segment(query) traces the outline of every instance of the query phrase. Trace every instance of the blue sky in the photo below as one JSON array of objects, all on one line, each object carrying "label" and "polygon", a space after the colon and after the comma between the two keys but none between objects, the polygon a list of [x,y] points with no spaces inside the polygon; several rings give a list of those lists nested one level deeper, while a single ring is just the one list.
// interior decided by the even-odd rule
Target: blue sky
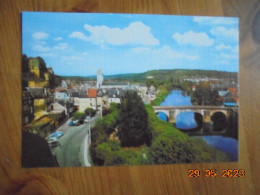
[{"label": "blue sky", "polygon": [[48,67],[53,67],[55,74],[62,75],[87,76],[96,74],[98,69],[101,68],[105,75],[128,73],[138,73],[156,69],[201,69],[239,72],[239,36],[238,34],[239,22],[237,18],[225,17],[202,17],[162,15],[104,14],[82,13],[59,13],[37,12],[23,12],[22,17],[22,31],[23,53],[30,57],[34,57],[41,56],[45,61]]}]

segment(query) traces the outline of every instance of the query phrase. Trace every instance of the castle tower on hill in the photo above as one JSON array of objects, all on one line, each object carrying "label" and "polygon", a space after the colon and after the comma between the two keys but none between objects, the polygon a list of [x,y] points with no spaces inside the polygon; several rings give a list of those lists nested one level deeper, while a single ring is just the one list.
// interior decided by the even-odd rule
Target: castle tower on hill
[{"label": "castle tower on hill", "polygon": [[102,84],[104,80],[103,73],[102,69],[99,69],[97,73],[97,84],[96,82],[97,86],[97,89],[101,88]]}]

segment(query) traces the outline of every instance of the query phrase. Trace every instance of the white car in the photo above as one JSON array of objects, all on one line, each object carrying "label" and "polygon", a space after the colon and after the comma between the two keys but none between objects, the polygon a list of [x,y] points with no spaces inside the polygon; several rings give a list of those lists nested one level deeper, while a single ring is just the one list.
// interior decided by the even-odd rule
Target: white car
[{"label": "white car", "polygon": [[84,119],[84,123],[86,123],[90,122],[91,118],[90,116],[87,116],[85,120]]},{"label": "white car", "polygon": [[59,140],[59,139],[55,137],[52,137],[47,140],[47,141],[50,147],[51,148],[52,148],[56,147],[60,145]]}]

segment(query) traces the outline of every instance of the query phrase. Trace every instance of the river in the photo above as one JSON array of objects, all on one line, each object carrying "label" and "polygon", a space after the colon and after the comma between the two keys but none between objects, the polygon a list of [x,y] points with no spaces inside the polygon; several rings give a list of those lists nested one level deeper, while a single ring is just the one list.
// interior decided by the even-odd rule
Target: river
[{"label": "river", "polygon": [[[220,135],[214,136],[216,135],[212,136],[198,136],[200,137],[204,140],[210,145],[228,154],[229,157],[231,161],[237,161],[238,159],[238,142],[236,139],[229,137],[224,137]],[[163,106],[183,106],[192,105],[191,101],[191,97],[184,94],[183,95],[183,91],[179,90],[172,90],[172,91],[161,104]],[[176,127],[183,130],[183,131],[193,129],[197,127],[198,127],[197,123],[194,118],[194,112],[186,112],[178,115],[177,118],[176,123]],[[163,113],[159,113],[159,117],[163,120],[168,120],[166,114]]]}]

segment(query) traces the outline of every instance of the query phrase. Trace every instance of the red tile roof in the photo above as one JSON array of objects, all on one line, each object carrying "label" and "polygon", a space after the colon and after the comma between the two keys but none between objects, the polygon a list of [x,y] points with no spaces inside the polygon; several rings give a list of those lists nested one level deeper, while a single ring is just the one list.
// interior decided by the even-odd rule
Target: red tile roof
[{"label": "red tile roof", "polygon": [[235,94],[237,94],[237,89],[235,88],[229,88],[229,91]]},{"label": "red tile roof", "polygon": [[97,91],[99,90],[95,89],[88,89],[88,97],[91,98],[96,98],[97,96]]}]

